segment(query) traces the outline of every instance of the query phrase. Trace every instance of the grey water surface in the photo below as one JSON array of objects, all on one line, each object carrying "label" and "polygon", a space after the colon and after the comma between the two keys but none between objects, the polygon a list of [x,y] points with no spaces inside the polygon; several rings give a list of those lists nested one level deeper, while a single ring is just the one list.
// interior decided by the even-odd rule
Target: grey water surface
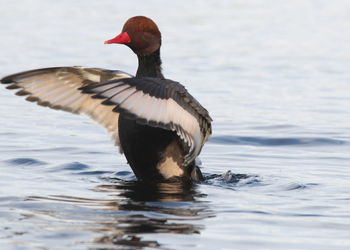
[{"label": "grey water surface", "polygon": [[206,182],[190,185],[166,184],[150,187],[137,182],[123,155],[119,155],[105,131],[88,118],[41,107],[29,102],[0,86],[0,249],[283,249],[350,249],[350,1],[301,0],[285,1],[273,0],[171,1],[100,1],[0,0],[0,76],[25,70],[44,67],[76,65],[124,70],[130,73],[135,73],[137,63],[135,55],[125,46],[102,44],[106,40],[118,34],[127,18],[137,15],[146,15],[155,20],[163,33],[162,53],[164,73],[169,78],[181,82],[209,111],[213,119],[213,134],[200,155]]}]

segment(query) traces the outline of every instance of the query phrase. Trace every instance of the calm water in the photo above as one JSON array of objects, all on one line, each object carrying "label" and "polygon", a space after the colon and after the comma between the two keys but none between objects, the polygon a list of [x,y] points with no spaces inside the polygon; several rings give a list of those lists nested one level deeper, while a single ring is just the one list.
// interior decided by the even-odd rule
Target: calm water
[{"label": "calm water", "polygon": [[1,87],[0,92],[0,249],[131,249],[135,248],[192,249],[350,249],[350,28],[349,1],[298,0],[292,1],[267,0],[201,1],[146,1],[19,1],[1,0],[0,15],[0,75],[41,67],[65,65],[78,65],[120,69],[132,73],[136,70],[136,58],[126,46],[103,46],[103,41],[116,35],[127,18],[139,14],[150,16],[158,23],[163,35],[163,56],[164,70],[167,77],[182,82],[189,90],[210,112],[214,120],[212,137],[201,153],[202,170],[207,177],[207,182],[190,186],[164,184],[153,188],[143,186],[136,181],[123,156],[119,155],[103,129],[85,117],[46,109],[27,102]]}]

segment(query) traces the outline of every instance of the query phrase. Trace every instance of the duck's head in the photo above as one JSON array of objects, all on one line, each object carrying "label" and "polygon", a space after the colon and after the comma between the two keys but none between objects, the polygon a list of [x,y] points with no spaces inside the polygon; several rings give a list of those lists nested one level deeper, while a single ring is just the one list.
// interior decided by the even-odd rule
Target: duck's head
[{"label": "duck's head", "polygon": [[127,20],[123,27],[122,31],[119,35],[112,39],[105,41],[105,44],[110,44],[115,43],[120,44],[124,44],[131,48],[136,54],[141,56],[148,55],[154,52],[160,48],[161,44],[161,34],[156,24],[149,18],[142,16],[136,16]]}]

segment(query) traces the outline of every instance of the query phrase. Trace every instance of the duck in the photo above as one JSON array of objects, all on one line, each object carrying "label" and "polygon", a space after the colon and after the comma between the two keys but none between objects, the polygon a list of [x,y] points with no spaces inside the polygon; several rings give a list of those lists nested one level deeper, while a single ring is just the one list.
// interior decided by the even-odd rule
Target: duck
[{"label": "duck", "polygon": [[6,76],[0,80],[9,90],[16,89],[17,96],[26,96],[26,100],[51,109],[61,110],[76,114],[85,114],[105,127],[124,156],[138,180],[152,183],[183,180],[188,181],[203,181],[204,177],[196,163],[196,159],[212,132],[211,124],[212,120],[207,110],[178,82],[165,78],[162,72],[162,63],[160,55],[161,41],[161,32],[153,20],[144,16],[135,16],[128,19],[124,25],[120,34],[113,38],[104,42],[106,44],[122,44],[128,46],[138,57],[138,68],[135,76],[120,70],[114,70],[76,66],[53,67],[30,70]]}]

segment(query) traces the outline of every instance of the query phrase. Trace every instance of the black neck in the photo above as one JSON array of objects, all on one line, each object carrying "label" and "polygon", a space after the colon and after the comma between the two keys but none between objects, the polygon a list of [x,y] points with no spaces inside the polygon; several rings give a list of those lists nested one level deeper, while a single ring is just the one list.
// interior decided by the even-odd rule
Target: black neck
[{"label": "black neck", "polygon": [[140,78],[141,77],[151,77],[164,78],[163,74],[162,74],[160,54],[160,49],[159,49],[154,52],[148,55],[142,56],[138,55],[138,61],[139,63],[136,75],[136,77]]}]

